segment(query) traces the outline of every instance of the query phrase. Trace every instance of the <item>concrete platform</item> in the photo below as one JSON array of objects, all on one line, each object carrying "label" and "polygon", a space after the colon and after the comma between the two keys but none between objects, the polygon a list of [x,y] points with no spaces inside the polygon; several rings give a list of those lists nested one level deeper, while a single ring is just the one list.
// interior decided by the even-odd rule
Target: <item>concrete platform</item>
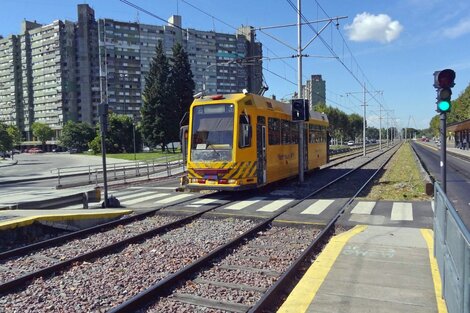
[{"label": "concrete platform", "polygon": [[448,312],[440,294],[441,282],[436,262],[433,256],[433,239],[432,230],[400,227],[370,226],[361,225],[332,238],[315,262],[308,270],[281,307],[278,312],[343,312],[360,313],[369,312],[380,313],[403,312]]},{"label": "concrete platform", "polygon": [[60,224],[60,228],[74,230],[89,227],[132,213],[132,210],[118,209],[76,209],[72,210],[60,209],[56,209],[52,210],[8,210],[0,211],[0,231],[31,225],[35,222],[39,222],[47,225],[54,226],[56,224]]}]

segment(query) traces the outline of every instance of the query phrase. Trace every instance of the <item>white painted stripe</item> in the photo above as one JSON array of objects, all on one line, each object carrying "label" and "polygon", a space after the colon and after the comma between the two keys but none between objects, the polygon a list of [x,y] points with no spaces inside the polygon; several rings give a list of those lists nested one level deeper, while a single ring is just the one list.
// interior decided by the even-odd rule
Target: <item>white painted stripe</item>
[{"label": "white painted stripe", "polygon": [[[119,193],[116,193],[116,194],[108,192],[108,197],[110,197],[112,195],[122,202],[124,200],[135,199],[133,198],[150,195],[154,195],[157,193],[154,191],[146,191],[148,192],[134,193],[127,194],[124,196],[120,196]],[[102,198],[104,199],[104,193]]]},{"label": "white painted stripe", "polygon": [[323,200],[319,200],[309,206],[308,208],[301,212],[301,214],[315,214],[317,215],[322,213],[328,206],[332,204],[335,200],[325,200],[321,199]]},{"label": "white painted stripe", "polygon": [[200,205],[208,204],[218,201],[222,200],[221,199],[207,198],[203,199],[201,199],[197,201],[196,201],[192,204],[202,204]]},{"label": "white painted stripe", "polygon": [[391,220],[398,220],[411,221],[413,220],[413,216],[412,205],[413,204],[409,203],[394,202],[393,205],[391,215]]},{"label": "white painted stripe", "polygon": [[293,199],[283,199],[279,200],[276,200],[257,210],[257,211],[266,212],[273,212],[277,210],[287,204],[293,201]]},{"label": "white painted stripe", "polygon": [[433,201],[435,200],[431,201],[431,206],[433,213],[435,209],[435,201]]},{"label": "white painted stripe", "polygon": [[164,199],[159,200],[153,203],[158,204],[165,204],[176,201],[182,199],[186,198],[187,197],[194,196],[191,194],[182,194],[178,195]]},{"label": "white painted stripe", "polygon": [[[177,188],[175,187],[166,187],[160,186],[162,187],[145,187],[144,186],[145,190],[150,190],[148,189],[155,190],[174,190]],[[143,187],[129,187],[129,189],[143,189]]]},{"label": "white painted stripe", "polygon": [[359,201],[351,212],[353,214],[365,214],[370,215],[372,211],[376,204],[376,202],[364,201]]},{"label": "white painted stripe", "polygon": [[[115,195],[116,198],[120,201],[121,205],[131,205],[142,202],[157,198],[162,197],[169,195],[168,193],[167,193],[166,193],[144,192],[146,193],[135,193],[131,195],[120,197],[119,195]],[[91,202],[87,205],[89,209],[97,208],[101,207],[101,203]],[[68,206],[61,209],[83,209],[83,204],[78,204],[76,205]],[[142,197],[142,195],[146,195],[150,193],[154,194],[153,195],[145,196],[147,197]],[[124,200],[128,199],[127,200],[129,201],[122,201]],[[103,197],[102,202],[104,199]],[[140,198],[135,198],[138,197]]]},{"label": "white painted stripe", "polygon": [[185,205],[187,207],[197,208],[207,204],[210,204],[218,201],[222,199],[217,199],[205,198],[207,199],[202,199],[195,202],[191,204]]},{"label": "white painted stripe", "polygon": [[139,197],[139,198],[127,201],[121,202],[122,205],[132,205],[146,201],[154,199],[163,197],[168,195],[170,194],[164,193],[158,193],[156,194],[151,195],[144,197]]},{"label": "white painted stripe", "polygon": [[240,201],[228,206],[223,208],[223,209],[232,210],[241,210],[262,200],[266,198],[253,198],[249,200]]}]

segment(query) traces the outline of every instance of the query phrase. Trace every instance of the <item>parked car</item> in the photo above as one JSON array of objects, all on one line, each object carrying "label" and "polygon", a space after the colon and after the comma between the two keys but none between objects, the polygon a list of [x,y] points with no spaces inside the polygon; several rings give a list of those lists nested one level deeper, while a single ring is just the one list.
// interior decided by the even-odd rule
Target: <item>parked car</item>
[{"label": "parked car", "polygon": [[355,142],[351,140],[347,142],[347,145],[350,146],[354,146]]},{"label": "parked car", "polygon": [[43,153],[43,150],[39,148],[35,147],[33,148],[31,148],[26,152],[31,153]]},{"label": "parked car", "polygon": [[10,158],[10,153],[5,151],[0,151],[0,157],[3,158]]},{"label": "parked car", "polygon": [[57,152],[55,153],[60,152],[64,152],[68,150],[64,147],[59,146],[57,147],[53,149],[52,148],[52,152]]}]

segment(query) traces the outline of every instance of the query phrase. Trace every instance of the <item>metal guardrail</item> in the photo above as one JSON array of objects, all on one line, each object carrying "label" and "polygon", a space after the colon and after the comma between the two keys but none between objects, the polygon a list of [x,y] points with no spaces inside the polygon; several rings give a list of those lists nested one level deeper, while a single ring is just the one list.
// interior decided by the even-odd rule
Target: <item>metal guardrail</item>
[{"label": "metal guardrail", "polygon": [[[132,162],[125,162],[108,164],[106,168],[108,176],[108,180],[123,180],[125,184],[127,179],[143,176],[147,176],[149,180],[151,175],[158,173],[166,173],[167,177],[172,175],[172,169],[181,166],[182,162],[180,155],[170,155],[164,157],[148,160],[139,160]],[[101,164],[97,164],[93,165],[58,168],[50,171],[52,174],[57,175],[57,187],[64,185],[64,179],[71,177],[86,176],[87,180],[85,184],[97,184],[102,181],[103,168]]]},{"label": "metal guardrail", "polygon": [[447,307],[449,313],[466,313],[470,312],[470,233],[456,211],[439,184],[435,182],[434,187],[435,202],[434,221],[434,252],[439,268],[442,284],[442,295],[446,301]]}]

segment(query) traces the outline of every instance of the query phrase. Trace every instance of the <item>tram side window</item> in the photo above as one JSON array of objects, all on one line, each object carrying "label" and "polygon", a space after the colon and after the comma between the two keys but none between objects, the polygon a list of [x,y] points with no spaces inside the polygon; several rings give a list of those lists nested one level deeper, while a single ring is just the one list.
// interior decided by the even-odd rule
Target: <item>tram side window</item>
[{"label": "tram side window", "polygon": [[316,138],[315,130],[315,126],[313,125],[309,125],[309,143],[315,143],[315,136]]},{"label": "tram side window", "polygon": [[290,122],[290,131],[291,139],[290,143],[293,144],[298,144],[299,134],[299,124],[296,122]]},{"label": "tram side window", "polygon": [[280,136],[280,120],[275,118],[268,118],[268,144],[271,145],[279,145],[281,137]]},{"label": "tram side window", "polygon": [[281,144],[283,145],[290,144],[291,142],[291,137],[290,122],[286,120],[280,120],[281,124]]},{"label": "tram side window", "polygon": [[239,119],[239,147],[241,148],[250,147],[251,145],[252,129],[250,123],[250,118],[248,115],[242,114]]}]

